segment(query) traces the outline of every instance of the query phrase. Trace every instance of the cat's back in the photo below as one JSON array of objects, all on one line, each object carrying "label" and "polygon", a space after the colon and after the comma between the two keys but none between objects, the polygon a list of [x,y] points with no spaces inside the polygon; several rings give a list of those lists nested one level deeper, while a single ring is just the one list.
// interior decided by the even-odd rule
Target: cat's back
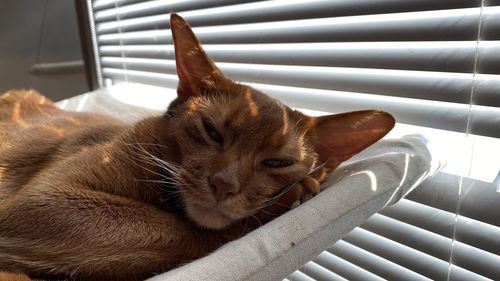
[{"label": "cat's back", "polygon": [[106,116],[87,113],[80,113],[67,111],[57,108],[53,102],[44,96],[33,90],[22,90],[20,91],[10,91],[0,96],[0,191],[8,189],[18,189],[48,166],[56,159],[60,159],[80,152],[83,148],[87,149],[113,138],[125,125],[118,121]]}]

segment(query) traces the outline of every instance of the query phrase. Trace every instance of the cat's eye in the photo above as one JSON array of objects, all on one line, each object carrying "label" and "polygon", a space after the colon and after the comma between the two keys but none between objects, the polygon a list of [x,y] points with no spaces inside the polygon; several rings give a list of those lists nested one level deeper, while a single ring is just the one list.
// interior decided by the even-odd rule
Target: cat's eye
[{"label": "cat's eye", "polygon": [[267,167],[272,168],[281,168],[290,166],[294,164],[295,162],[291,160],[270,159],[269,159],[262,161],[262,164]]},{"label": "cat's eye", "polygon": [[203,119],[203,124],[206,132],[212,140],[220,144],[222,144],[223,140],[221,136],[213,126],[208,122],[204,120]]}]

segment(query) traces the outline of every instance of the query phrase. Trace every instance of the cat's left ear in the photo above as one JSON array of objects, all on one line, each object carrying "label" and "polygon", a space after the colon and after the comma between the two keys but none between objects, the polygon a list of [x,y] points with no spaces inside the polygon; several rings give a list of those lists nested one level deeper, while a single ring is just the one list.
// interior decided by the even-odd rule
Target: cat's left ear
[{"label": "cat's left ear", "polygon": [[372,110],[360,111],[317,117],[315,120],[315,125],[313,133],[316,145],[316,151],[320,160],[327,168],[334,169],[342,162],[360,152],[386,135],[395,126],[395,119],[388,113],[382,111]]},{"label": "cat's left ear", "polygon": [[201,90],[209,84],[220,79],[226,79],[220,70],[216,67],[214,63],[207,55],[188,24],[184,19],[176,14],[171,14],[170,23],[173,39],[175,51],[175,56],[177,72],[179,78],[178,91],[178,97],[182,99],[188,98],[191,96],[200,94]]}]

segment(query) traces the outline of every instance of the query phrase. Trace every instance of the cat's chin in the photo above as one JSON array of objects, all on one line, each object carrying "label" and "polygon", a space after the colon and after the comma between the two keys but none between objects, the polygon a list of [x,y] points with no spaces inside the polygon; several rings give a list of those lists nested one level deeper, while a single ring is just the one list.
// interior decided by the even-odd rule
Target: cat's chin
[{"label": "cat's chin", "polygon": [[198,224],[203,227],[211,229],[221,229],[228,226],[236,220],[228,216],[223,213],[216,207],[207,207],[195,204],[190,204],[192,205],[187,206],[187,213],[190,218]]}]

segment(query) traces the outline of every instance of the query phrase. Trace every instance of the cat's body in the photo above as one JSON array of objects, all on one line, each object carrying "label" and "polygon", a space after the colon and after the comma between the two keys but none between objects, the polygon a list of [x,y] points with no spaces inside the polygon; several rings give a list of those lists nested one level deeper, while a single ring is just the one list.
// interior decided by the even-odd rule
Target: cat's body
[{"label": "cat's body", "polygon": [[[269,219],[266,213],[242,221],[222,230],[210,230],[198,226],[183,215],[182,207],[164,190],[171,186],[164,182],[162,172],[147,154],[161,155],[163,160],[168,161],[181,158],[178,144],[166,135],[178,134],[165,116],[152,117],[133,125],[127,125],[108,117],[95,114],[68,112],[57,108],[53,103],[34,91],[10,91],[0,97],[0,130],[1,134],[0,159],[0,269],[30,273],[34,276],[63,272],[79,272],[74,276],[94,277],[98,280],[110,280],[116,278],[123,280],[134,279],[133,272],[140,278],[154,272],[160,272],[192,260],[249,231]],[[268,212],[275,212],[270,205]],[[162,130],[171,127],[171,132]],[[237,147],[243,153],[245,148]]]},{"label": "cat's body", "polygon": [[[57,109],[52,103],[33,91],[7,92],[0,99],[0,129],[1,135],[0,160],[0,268],[29,273],[33,275],[50,273],[69,272],[83,269],[100,278],[108,278],[105,273],[100,274],[101,269],[116,271],[112,274],[118,277],[120,272],[124,272],[126,277],[131,277],[130,267],[145,267],[149,264],[158,264],[147,271],[166,269],[187,261],[203,253],[190,253],[191,237],[185,237],[186,233],[198,233],[193,224],[176,215],[161,211],[161,194],[155,183],[142,181],[155,178],[138,168],[149,164],[134,160],[139,155],[138,142],[151,143],[135,132],[134,128],[104,116],[72,113]],[[161,252],[170,252],[174,258],[170,258]],[[175,249],[182,249],[182,253],[176,254]],[[121,263],[124,259],[130,262]],[[43,104],[37,102],[45,100]]]},{"label": "cat's body", "polygon": [[314,118],[293,110],[257,91],[227,79],[206,55],[187,25],[179,16],[173,16],[171,23],[174,36],[179,83],[179,96],[164,116],[151,117],[131,126],[105,116],[63,111],[35,91],[12,91],[0,96],[0,270],[25,273],[35,277],[57,277],[84,280],[137,280],[172,268],[208,253],[223,244],[242,235],[289,209],[306,195],[317,193],[326,173],[386,134],[394,124],[394,119],[382,111],[366,111]]}]

